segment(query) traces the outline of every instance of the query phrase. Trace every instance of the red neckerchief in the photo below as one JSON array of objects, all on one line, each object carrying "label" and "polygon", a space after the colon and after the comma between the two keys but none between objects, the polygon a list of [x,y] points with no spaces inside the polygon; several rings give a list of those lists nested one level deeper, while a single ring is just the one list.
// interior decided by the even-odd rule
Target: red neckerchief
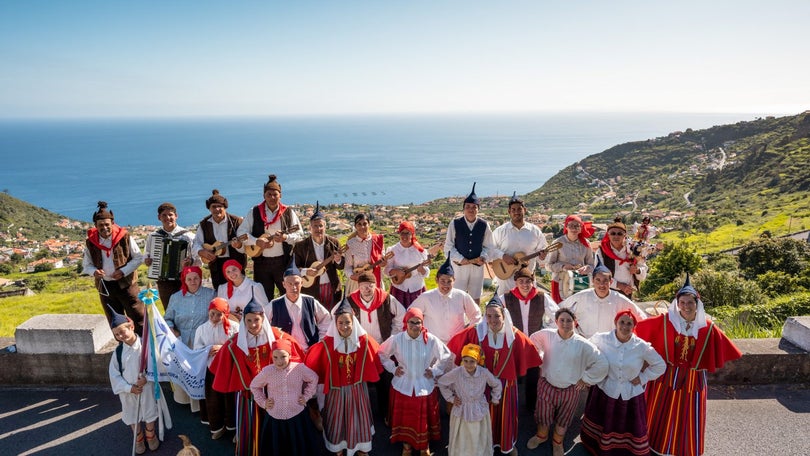
[{"label": "red neckerchief", "polygon": [[263,202],[258,205],[261,217],[265,228],[266,228],[276,222],[282,214],[286,211],[287,207],[284,204],[280,203],[277,211],[275,215],[272,220],[268,221],[267,218],[267,212],[266,202]]},{"label": "red neckerchief", "polygon": [[375,286],[373,298],[370,305],[367,309],[360,295],[360,291],[358,289],[349,296],[354,302],[359,307],[368,313],[369,324],[371,321],[371,313],[373,312],[381,306],[387,297],[388,295],[385,291]]},{"label": "red neckerchief", "polygon": [[97,228],[94,227],[88,230],[87,234],[89,242],[105,252],[106,256],[110,257],[112,249],[128,234],[125,229],[113,224],[111,232],[111,245],[109,248],[100,244],[100,236]]},{"label": "red neckerchief", "polygon": [[528,296],[524,298],[517,287],[516,287],[511,290],[511,292],[515,297],[521,301],[531,301],[537,294],[537,290],[534,286]]},{"label": "red neckerchief", "polygon": [[620,265],[629,262],[633,262],[632,258],[628,258],[624,259],[619,257],[614,253],[607,234],[606,234],[604,238],[602,239],[601,244],[601,249],[603,253],[615,261],[619,261]]}]

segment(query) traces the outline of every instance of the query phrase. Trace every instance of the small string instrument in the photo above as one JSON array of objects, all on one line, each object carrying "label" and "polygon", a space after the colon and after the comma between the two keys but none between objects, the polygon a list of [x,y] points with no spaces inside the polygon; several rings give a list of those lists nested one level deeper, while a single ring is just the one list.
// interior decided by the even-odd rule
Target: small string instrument
[{"label": "small string instrument", "polygon": [[[245,245],[245,250],[248,256],[253,257],[259,256],[263,251],[264,249],[256,245]],[[264,233],[258,239],[263,239],[269,242],[269,245],[265,249],[268,249],[274,246],[275,242],[273,239],[274,234]],[[279,232],[281,234],[289,234],[293,232],[298,231],[301,227],[297,224],[292,226]]]},{"label": "small string instrument", "polygon": [[[212,244],[204,243],[202,247],[207,251],[214,254],[216,257],[220,257],[226,253],[228,248],[231,243],[237,240],[241,242],[246,240],[248,238],[248,234],[242,234],[244,235],[237,236],[227,242],[217,241]],[[203,264],[209,264],[212,260],[208,260],[201,256],[201,260]]]},{"label": "small string instrument", "polygon": [[[306,274],[302,276],[302,287],[305,288],[311,287],[315,282],[325,271],[327,266],[332,263],[334,257],[330,255],[329,257],[321,261],[314,261],[308,268],[315,271],[315,275]],[[337,252],[341,254],[345,253],[349,246],[343,245],[338,248]]]},{"label": "small string instrument", "polygon": [[412,276],[412,272],[420,267],[429,265],[443,246],[443,244],[436,244],[428,250],[428,255],[427,259],[420,263],[407,268],[397,268],[390,270],[389,275],[391,282],[395,285],[399,285]]}]

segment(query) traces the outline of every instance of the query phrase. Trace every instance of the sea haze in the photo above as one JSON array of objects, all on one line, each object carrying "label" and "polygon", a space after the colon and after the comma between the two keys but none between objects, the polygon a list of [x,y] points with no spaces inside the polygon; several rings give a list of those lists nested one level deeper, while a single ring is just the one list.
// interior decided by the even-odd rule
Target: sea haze
[{"label": "sea haze", "polygon": [[160,202],[171,201],[177,205],[181,225],[192,225],[208,213],[203,203],[215,187],[229,199],[229,211],[242,216],[262,198],[262,187],[270,173],[278,174],[285,204],[346,202],[394,205],[425,202],[442,197],[467,194],[474,180],[478,196],[531,192],[564,167],[620,143],[658,137],[677,130],[697,129],[754,118],[753,114],[654,114],[648,113],[596,114],[542,114],[525,114],[292,117],[221,119],[97,120],[8,120],[0,122],[0,150],[3,160],[1,189],[20,199],[76,219],[89,220],[98,200],[107,200],[120,225],[158,224],[155,211]]}]

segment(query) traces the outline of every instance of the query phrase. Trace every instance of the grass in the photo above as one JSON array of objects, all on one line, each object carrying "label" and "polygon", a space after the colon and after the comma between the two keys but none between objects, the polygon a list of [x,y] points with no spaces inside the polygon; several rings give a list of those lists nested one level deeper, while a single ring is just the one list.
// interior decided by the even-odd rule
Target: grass
[{"label": "grass", "polygon": [[98,294],[94,289],[64,293],[43,292],[34,296],[21,296],[5,298],[1,302],[4,308],[0,322],[0,337],[13,337],[16,327],[34,316],[44,314],[103,314]]},{"label": "grass", "polygon": [[722,328],[724,333],[731,339],[764,338],[781,338],[782,334],[782,324],[775,323],[770,327],[761,327],[752,322],[739,319],[735,319],[724,323]]}]

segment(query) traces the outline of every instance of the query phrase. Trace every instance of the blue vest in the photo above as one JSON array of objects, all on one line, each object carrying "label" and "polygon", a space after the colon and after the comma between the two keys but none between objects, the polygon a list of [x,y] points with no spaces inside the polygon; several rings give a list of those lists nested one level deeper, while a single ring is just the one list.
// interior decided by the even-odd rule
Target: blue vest
[{"label": "blue vest", "polygon": [[[315,301],[313,297],[305,295],[301,295],[302,303],[301,327],[306,338],[308,346],[312,346],[320,340],[317,323],[314,316],[315,315],[314,306]],[[272,313],[271,325],[278,327],[288,334],[292,334],[293,322],[287,310],[284,295],[271,301]]]},{"label": "blue vest", "polygon": [[472,230],[470,230],[464,217],[463,216],[454,220],[455,236],[454,246],[458,252],[468,260],[474,259],[480,257],[483,249],[483,242],[487,224],[482,219],[478,218],[474,224]]}]

